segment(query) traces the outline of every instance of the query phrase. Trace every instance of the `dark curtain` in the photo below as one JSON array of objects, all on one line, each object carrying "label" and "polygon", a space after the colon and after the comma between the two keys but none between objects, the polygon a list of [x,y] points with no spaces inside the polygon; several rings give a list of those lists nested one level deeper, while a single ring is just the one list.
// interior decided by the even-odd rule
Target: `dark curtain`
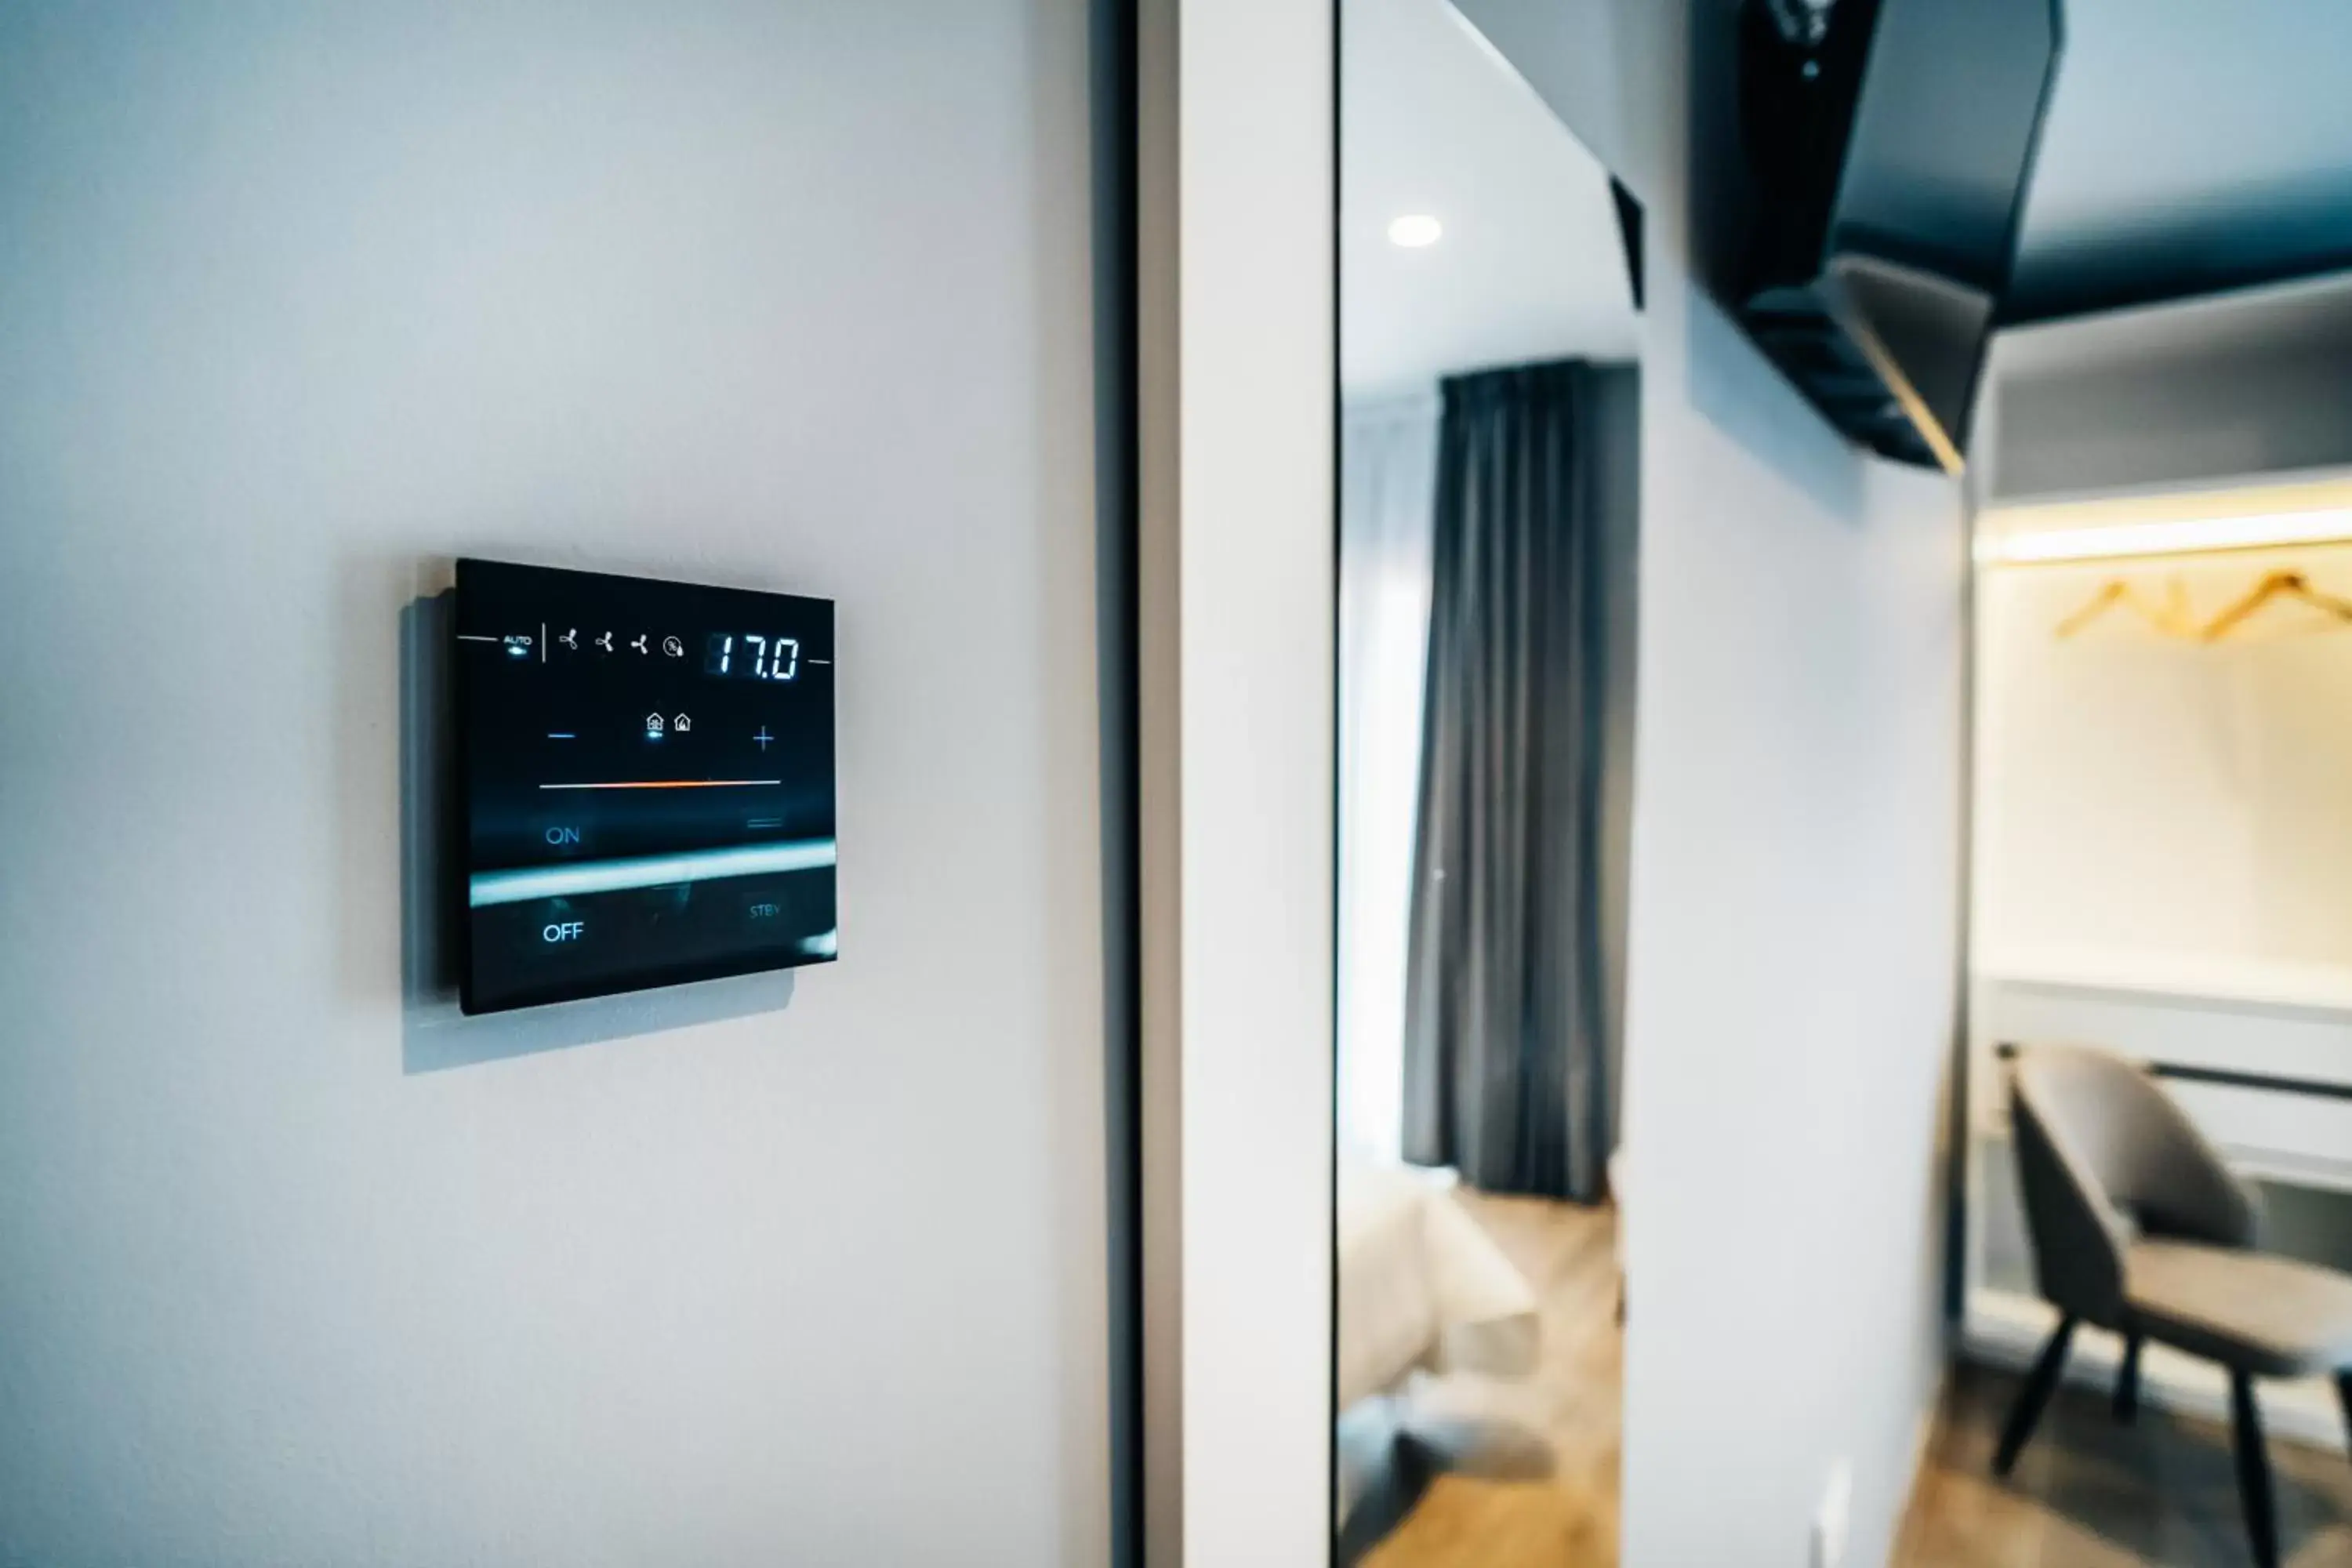
[{"label": "dark curtain", "polygon": [[1612,1121],[1609,963],[1602,925],[1604,752],[1608,739],[1611,630],[1602,376],[1632,376],[1568,361],[1460,376],[1445,381],[1439,447],[1423,760],[1406,998],[1404,1154],[1416,1163],[1454,1165],[1479,1189],[1591,1200],[1601,1195]]}]

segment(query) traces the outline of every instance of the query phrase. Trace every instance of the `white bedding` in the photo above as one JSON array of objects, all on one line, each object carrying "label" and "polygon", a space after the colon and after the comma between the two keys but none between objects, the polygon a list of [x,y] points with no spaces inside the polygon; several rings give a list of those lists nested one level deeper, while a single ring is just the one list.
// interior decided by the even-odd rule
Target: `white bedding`
[{"label": "white bedding", "polygon": [[1339,1334],[1337,1407],[1343,1411],[1361,1399],[1391,1388],[1415,1369],[1518,1376],[1533,1370],[1538,1348],[1537,1302],[1532,1288],[1446,1190],[1424,1173],[1407,1167],[1343,1160],[1338,1183]]}]

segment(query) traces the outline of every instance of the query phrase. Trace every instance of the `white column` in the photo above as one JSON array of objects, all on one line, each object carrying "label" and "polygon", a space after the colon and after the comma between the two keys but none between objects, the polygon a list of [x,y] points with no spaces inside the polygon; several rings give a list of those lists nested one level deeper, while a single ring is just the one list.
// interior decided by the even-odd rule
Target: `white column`
[{"label": "white column", "polygon": [[1333,7],[1329,0],[1143,0],[1139,31],[1141,495],[1139,560],[1147,1523],[1150,1566],[1315,1568],[1328,1560],[1332,1093],[1335,506]]}]

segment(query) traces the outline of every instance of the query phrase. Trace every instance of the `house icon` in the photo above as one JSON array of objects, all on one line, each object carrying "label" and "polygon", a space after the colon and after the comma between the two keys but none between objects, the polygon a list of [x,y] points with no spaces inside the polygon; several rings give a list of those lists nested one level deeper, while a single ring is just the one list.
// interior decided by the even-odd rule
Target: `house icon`
[{"label": "house icon", "polygon": [[691,730],[691,721],[689,716],[684,713],[680,713],[677,716],[673,725],[674,731],[677,732],[686,732]]},{"label": "house icon", "polygon": [[647,714],[646,721],[646,729],[648,735],[659,735],[665,729],[665,720],[662,714],[656,712]]}]

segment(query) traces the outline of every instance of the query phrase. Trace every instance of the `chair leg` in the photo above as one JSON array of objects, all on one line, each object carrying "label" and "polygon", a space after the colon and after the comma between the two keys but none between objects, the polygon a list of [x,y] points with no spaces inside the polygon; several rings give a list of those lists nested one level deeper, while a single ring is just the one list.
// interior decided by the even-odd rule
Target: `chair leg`
[{"label": "chair leg", "polygon": [[2257,1568],[2277,1568],[2279,1561],[2272,1479],[2252,1375],[2244,1371],[2231,1369],[2234,1446],[2243,1510]]},{"label": "chair leg", "polygon": [[2006,1477],[2032,1435],[2059,1378],[2077,1319],[2064,1316],[2047,1341],[2004,1427],[1995,1457],[1993,1468],[1995,1475]]},{"label": "chair leg", "polygon": [[2347,1424],[2347,1456],[2352,1458],[2352,1369],[2337,1373],[2336,1380],[2339,1400]]},{"label": "chair leg", "polygon": [[2138,1334],[2126,1337],[2123,1356],[2113,1392],[2113,1411],[2115,1418],[2119,1424],[2129,1425],[2135,1421],[2138,1405],[2141,1354],[2144,1342]]}]

